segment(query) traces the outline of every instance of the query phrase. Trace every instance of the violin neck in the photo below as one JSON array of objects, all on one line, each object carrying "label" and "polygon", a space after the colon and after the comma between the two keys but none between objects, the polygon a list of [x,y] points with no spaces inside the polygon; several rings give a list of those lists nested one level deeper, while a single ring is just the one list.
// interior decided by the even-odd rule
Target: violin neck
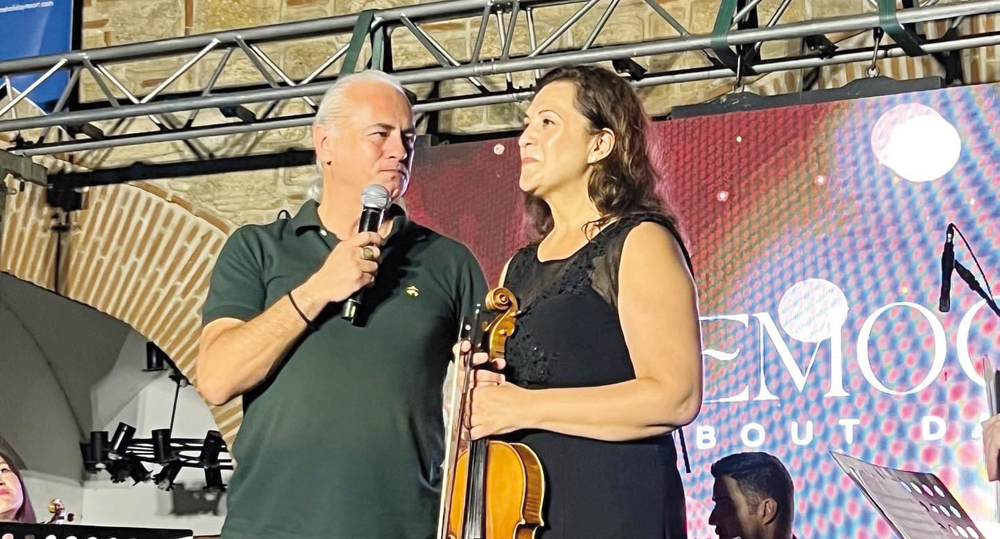
[{"label": "violin neck", "polygon": [[486,464],[488,460],[489,441],[485,438],[472,441],[469,447],[469,462],[468,481],[466,493],[465,516],[463,527],[463,539],[485,539],[486,535],[486,502],[485,498],[486,488]]}]

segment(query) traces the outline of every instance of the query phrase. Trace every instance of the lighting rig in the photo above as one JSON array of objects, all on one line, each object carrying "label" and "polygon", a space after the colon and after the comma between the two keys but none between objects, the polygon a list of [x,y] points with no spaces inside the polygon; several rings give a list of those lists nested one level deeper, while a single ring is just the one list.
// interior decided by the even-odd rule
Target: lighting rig
[{"label": "lighting rig", "polygon": [[[169,366],[171,371],[170,378],[177,384],[169,428],[152,430],[151,437],[147,439],[135,438],[136,428],[121,421],[110,439],[108,431],[92,431],[89,440],[80,444],[86,471],[93,473],[108,472],[113,483],[120,483],[130,479],[136,484],[152,480],[161,489],[167,491],[171,490],[178,475],[183,467],[204,469],[206,498],[216,498],[227,489],[220,473],[224,470],[232,470],[233,466],[226,444],[219,431],[208,431],[205,439],[187,438],[173,438],[172,433],[180,388],[190,384],[165,353],[150,341],[147,345],[145,373],[164,371]],[[154,475],[146,465],[159,465],[159,471]]]}]

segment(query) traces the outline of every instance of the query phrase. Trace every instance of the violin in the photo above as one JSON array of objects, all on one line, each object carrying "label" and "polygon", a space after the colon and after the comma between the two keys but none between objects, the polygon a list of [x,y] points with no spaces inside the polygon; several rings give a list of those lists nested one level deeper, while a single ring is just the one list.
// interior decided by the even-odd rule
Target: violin
[{"label": "violin", "polygon": [[484,438],[463,443],[471,389],[477,367],[470,364],[474,353],[488,352],[489,362],[503,357],[506,340],[514,333],[518,302],[512,292],[504,288],[495,288],[488,293],[485,301],[487,310],[497,314],[490,322],[483,322],[483,309],[478,305],[472,323],[463,325],[461,338],[472,343],[471,350],[456,358],[456,371],[452,391],[451,410],[444,465],[444,476],[437,539],[532,539],[543,522],[541,516],[544,491],[544,479],[541,461],[527,445]]}]

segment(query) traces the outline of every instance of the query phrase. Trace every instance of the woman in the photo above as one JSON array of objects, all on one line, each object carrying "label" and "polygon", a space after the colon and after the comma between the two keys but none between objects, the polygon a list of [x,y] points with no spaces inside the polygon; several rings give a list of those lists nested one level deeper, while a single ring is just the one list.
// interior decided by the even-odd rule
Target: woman
[{"label": "woman", "polygon": [[542,240],[519,251],[507,264],[501,282],[518,297],[521,309],[515,333],[507,342],[505,378],[492,383],[479,381],[473,393],[469,423],[472,438],[501,435],[507,441],[525,443],[539,455],[545,474],[544,526],[537,536],[546,539],[671,538],[686,537],[683,493],[671,432],[696,418],[702,399],[701,343],[696,292],[688,259],[674,223],[655,193],[657,177],[647,152],[646,132],[649,121],[629,83],[597,66],[557,68],[542,78],[525,118],[525,129],[519,141],[522,164],[519,185],[526,195],[529,215]]},{"label": "woman", "polygon": [[0,522],[8,522],[37,523],[21,474],[15,463],[13,456],[0,449]]}]

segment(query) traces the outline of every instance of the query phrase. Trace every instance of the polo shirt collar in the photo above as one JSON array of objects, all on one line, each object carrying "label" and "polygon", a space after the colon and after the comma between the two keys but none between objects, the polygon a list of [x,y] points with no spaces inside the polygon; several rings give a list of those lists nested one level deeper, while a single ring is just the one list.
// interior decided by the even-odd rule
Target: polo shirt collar
[{"label": "polo shirt collar", "polygon": [[[290,221],[293,231],[298,235],[307,230],[312,230],[319,231],[323,229],[318,214],[318,202],[314,200],[307,200],[294,217]],[[408,218],[404,209],[399,204],[392,204],[386,212],[385,217],[393,220],[392,230],[389,236],[390,238],[403,229],[408,224]]]}]

